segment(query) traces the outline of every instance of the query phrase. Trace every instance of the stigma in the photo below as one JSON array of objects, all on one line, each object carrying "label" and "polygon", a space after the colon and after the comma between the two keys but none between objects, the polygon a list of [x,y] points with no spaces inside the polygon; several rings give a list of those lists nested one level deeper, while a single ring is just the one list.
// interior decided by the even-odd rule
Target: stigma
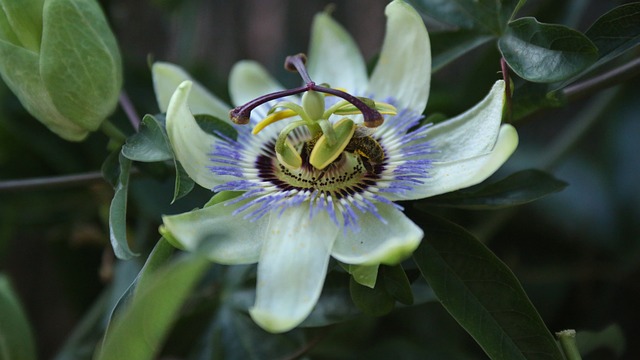
[{"label": "stigma", "polygon": [[[303,53],[286,57],[285,69],[298,73],[306,84],[301,86],[264,95],[235,108],[230,111],[230,118],[234,123],[242,125],[250,123],[251,112],[260,105],[292,95],[302,94],[301,104],[288,101],[281,101],[272,106],[265,118],[256,123],[252,131],[255,135],[276,122],[287,119],[291,120],[279,133],[274,146],[274,151],[280,166],[290,173],[298,173],[305,166],[310,167],[319,179],[338,162],[344,162],[345,158],[353,158],[361,165],[365,172],[369,172],[384,159],[384,153],[380,145],[371,135],[384,121],[383,115],[396,115],[398,110],[392,105],[362,97],[357,97],[339,88],[333,88],[327,84],[318,85],[310,77],[305,67],[306,57]],[[292,140],[291,133],[303,129],[308,136],[302,141]],[[362,123],[357,123],[349,116],[362,115]],[[337,97],[341,100],[333,101],[328,107],[326,97]],[[341,118],[335,122],[328,119],[332,116]]]}]

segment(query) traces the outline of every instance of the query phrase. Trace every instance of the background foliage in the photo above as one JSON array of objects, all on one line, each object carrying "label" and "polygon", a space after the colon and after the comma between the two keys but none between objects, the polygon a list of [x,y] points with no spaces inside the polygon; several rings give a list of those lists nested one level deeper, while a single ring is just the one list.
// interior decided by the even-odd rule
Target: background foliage
[{"label": "background foliage", "polygon": [[[299,356],[329,359],[362,358],[483,358],[492,353],[491,340],[478,340],[473,320],[448,315],[451,306],[433,274],[447,267],[424,268],[444,262],[463,284],[479,268],[445,257],[452,243],[447,237],[479,239],[487,248],[474,241],[474,259],[498,264],[500,258],[512,271],[551,332],[572,328],[578,330],[578,344],[586,359],[640,358],[640,346],[632,338],[640,332],[640,287],[636,278],[640,273],[640,143],[636,140],[640,132],[640,88],[634,72],[625,72],[612,88],[582,86],[584,80],[638,61],[639,17],[637,8],[620,8],[597,19],[624,1],[530,0],[518,10],[517,21],[507,26],[507,20],[522,1],[494,2],[415,0],[410,2],[425,15],[434,53],[434,73],[427,113],[433,119],[458,114],[479,100],[499,75],[501,54],[515,72],[512,120],[519,130],[521,144],[515,155],[489,185],[404,205],[410,218],[425,228],[430,241],[405,264],[405,278],[394,268],[384,269],[385,289],[366,295],[341,272],[332,272],[318,308],[305,323],[310,326],[279,337],[262,332],[243,312],[251,303],[254,268],[211,266],[193,258],[181,257],[167,269],[161,265],[176,254],[163,239],[157,244],[160,215],[183,212],[202,205],[211,195],[199,187],[174,203],[174,167],[136,162],[131,177],[126,180],[127,159],[119,163],[103,133],[92,133],[84,143],[65,143],[32,118],[8,89],[0,83],[0,181],[0,259],[0,309],[17,315],[0,323],[0,329],[15,322],[20,333],[30,333],[23,320],[29,321],[34,339],[27,335],[14,354],[32,355],[34,342],[40,358],[76,359],[92,357],[113,309],[144,328],[163,329],[163,325],[176,321],[170,333],[153,333],[146,346],[160,346],[161,355],[194,358],[292,358]],[[284,56],[306,50],[311,18],[328,4],[324,1],[250,0],[239,1],[173,0],[139,1],[101,0],[124,59],[124,88],[140,115],[158,113],[151,86],[148,58],[174,62],[185,67],[223,99],[228,99],[226,79],[233,62],[245,58],[257,59],[289,86],[298,79],[285,73],[281,65]],[[384,1],[335,1],[334,17],[348,28],[368,59],[374,60],[384,32]],[[126,261],[117,260],[110,245],[109,227],[128,235],[132,251],[141,254]],[[59,185],[19,187],[5,180],[83,174]],[[99,173],[106,158],[105,172],[120,189],[115,198],[128,203],[128,217],[110,204],[115,192]],[[135,309],[157,300],[158,312],[167,315],[150,324]],[[123,110],[118,109],[110,119],[129,136],[134,133]],[[397,299],[395,311],[380,317],[362,313],[351,301],[351,295],[361,308],[391,309]],[[104,343],[103,354],[112,354],[125,342],[112,339]],[[149,136],[161,138],[154,118],[144,120]],[[508,291],[521,292],[512,275],[502,274]],[[492,312],[495,302],[481,303],[478,310]],[[456,227],[432,214],[447,218],[467,229]],[[160,284],[176,283],[170,294]],[[138,328],[128,328],[121,335],[125,339]],[[151,155],[164,159],[171,157],[162,151]],[[405,280],[410,280],[413,294],[406,292]],[[456,320],[484,346],[480,347]],[[203,272],[200,282],[188,280]],[[434,290],[419,277],[423,273]],[[493,297],[506,290],[492,289]],[[529,201],[562,190],[541,200]]]}]

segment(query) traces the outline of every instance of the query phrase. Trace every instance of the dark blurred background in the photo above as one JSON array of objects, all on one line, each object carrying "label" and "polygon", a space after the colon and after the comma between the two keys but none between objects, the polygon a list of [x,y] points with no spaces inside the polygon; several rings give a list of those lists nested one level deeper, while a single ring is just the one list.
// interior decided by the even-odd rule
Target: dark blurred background
[{"label": "dark blurred background", "polygon": [[[513,209],[483,213],[466,211],[445,212],[449,217],[469,228],[508,264],[521,281],[552,333],[567,328],[596,331],[618,323],[627,342],[623,359],[639,358],[640,304],[640,146],[640,88],[637,76],[619,87],[569,104],[565,108],[540,111],[517,122],[522,144],[501,174],[527,168],[542,168],[571,184],[565,191],[538,202]],[[285,55],[306,51],[313,15],[331,5],[333,16],[351,32],[367,60],[374,58],[383,39],[385,23],[384,10],[387,0],[315,1],[271,0],[215,1],[199,0],[165,0],[145,1],[101,1],[119,41],[125,64],[125,89],[140,115],[157,112],[148,64],[155,60],[177,62],[223,99],[228,100],[226,83],[230,67],[240,59],[256,59],[288,86],[300,80],[281,69]],[[41,358],[53,357],[117,271],[126,274],[119,279],[133,278],[144,258],[124,264],[115,261],[109,245],[107,215],[113,189],[106,183],[98,180],[74,186],[0,192],[0,271],[8,274],[32,322]],[[101,162],[108,156],[107,142],[102,134],[93,134],[84,143],[67,143],[57,138],[27,114],[13,95],[0,82],[0,181],[100,171]],[[344,349],[379,359],[393,353],[394,345],[402,344],[409,354],[428,354],[419,349],[430,348],[430,358],[486,358],[481,351],[437,303],[432,303],[398,311],[380,320],[362,319],[350,326],[363,330],[346,342],[337,336],[327,338],[333,349],[319,344],[311,357],[334,359],[353,358]],[[492,41],[439,70],[434,76],[427,114],[437,111],[452,117],[478,101],[500,75],[498,50]],[[209,193],[201,190],[169,207],[172,184],[171,174],[159,174],[156,179],[134,178],[130,198],[131,235],[140,251],[156,242],[160,214],[175,213],[202,205]],[[583,31],[600,15],[623,2],[608,0],[529,1],[519,15],[535,15],[540,21],[561,23]],[[126,133],[133,133],[122,111],[118,109],[112,118]],[[617,357],[611,349],[601,348],[585,359],[608,359]],[[562,148],[564,137],[577,133],[576,147]],[[428,29],[433,32],[443,25],[427,18]],[[408,208],[410,216],[420,216],[418,211]],[[583,131],[571,127],[587,123]]]}]

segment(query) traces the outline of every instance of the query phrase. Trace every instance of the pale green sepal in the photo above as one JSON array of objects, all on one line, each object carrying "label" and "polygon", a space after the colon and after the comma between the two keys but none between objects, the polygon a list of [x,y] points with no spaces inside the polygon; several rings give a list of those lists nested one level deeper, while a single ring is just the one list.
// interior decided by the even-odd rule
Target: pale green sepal
[{"label": "pale green sepal", "polygon": [[302,204],[285,209],[282,213],[274,210],[266,216],[268,225],[262,233],[265,239],[258,265],[258,274],[255,305],[249,311],[254,321],[264,329],[273,333],[281,333],[292,329],[301,323],[309,314],[317,302],[323,287],[331,250],[339,230],[326,212],[319,212],[312,219],[309,215],[308,205]]},{"label": "pale green sepal", "polygon": [[79,126],[90,131],[95,131],[114,110],[118,103],[122,82],[122,67],[120,54],[116,40],[97,1],[65,0],[48,0],[44,2],[42,39],[40,47],[40,74],[52,100],[59,112]]},{"label": "pale green sepal", "polygon": [[268,223],[268,217],[264,217],[254,222],[243,220],[241,215],[233,215],[232,212],[247,202],[241,202],[234,204],[221,203],[201,209],[177,215],[163,217],[164,229],[163,235],[170,232],[170,242],[179,244],[179,247],[191,252],[198,252],[214,262],[222,264],[250,264],[258,261],[264,237],[265,237]]},{"label": "pale green sepal", "polygon": [[183,82],[188,80],[193,83],[191,92],[188,99],[188,105],[193,114],[209,114],[219,118],[230,122],[229,117],[229,113],[230,107],[214,95],[209,92],[206,88],[196,81],[182,68],[173,64],[165,62],[155,62],[152,67],[152,73],[154,89],[159,108],[161,112],[166,112],[172,95],[178,86]]},{"label": "pale green sepal", "polygon": [[[0,12],[4,13],[3,20],[6,20],[6,25],[2,24],[2,28],[9,28],[15,36],[14,40],[18,40],[14,44],[35,52],[39,51],[42,34],[43,19],[42,16],[44,0],[0,0]],[[6,38],[4,40],[12,41]]]},{"label": "pale green sepal", "polygon": [[505,101],[505,84],[503,80],[498,80],[493,86],[487,96],[473,107],[462,114],[431,127],[427,131],[427,139],[433,148],[438,151],[436,159],[440,162],[446,162],[464,159],[487,153],[494,147],[500,127]]},{"label": "pale green sepal", "polygon": [[[239,106],[244,104],[263,95],[285,89],[277,81],[273,79],[265,69],[258,63],[254,61],[245,60],[236,63],[231,71],[229,79],[229,92],[234,105]],[[269,105],[261,105],[265,107]]]},{"label": "pale green sepal", "polygon": [[190,81],[185,81],[177,88],[170,101],[168,106],[166,118],[166,124],[167,134],[173,149],[175,156],[189,176],[197,183],[204,188],[211,189],[217,185],[223,183],[229,179],[229,177],[219,176],[215,176],[208,167],[211,166],[210,155],[216,139],[213,135],[209,135],[200,128],[194,118],[187,105],[192,84]]},{"label": "pale green sepal", "polygon": [[420,114],[424,111],[427,103],[430,86],[431,70],[431,54],[429,37],[423,21],[419,14],[409,5],[403,1],[395,0],[386,7],[385,13],[387,17],[386,33],[379,59],[370,79],[366,93],[374,95],[378,99],[391,98],[396,100],[399,108],[408,108]]},{"label": "pale green sepal", "polygon": [[366,65],[356,43],[346,30],[327,13],[321,13],[315,16],[312,26],[308,61],[307,66],[311,78],[318,83],[327,83],[333,87],[341,87],[352,93],[363,93],[367,83]]},{"label": "pale green sepal", "polygon": [[54,104],[39,74],[39,59],[38,54],[4,41],[0,40],[0,75],[9,88],[16,96],[27,111],[60,137],[70,141],[81,141],[88,135],[88,131],[77,125],[71,120],[60,113]]},{"label": "pale green sepal", "polygon": [[411,191],[404,194],[393,195],[388,197],[391,201],[402,200],[411,200],[424,198],[441,194],[468,187],[480,183],[490,176],[502,166],[516,149],[518,142],[518,135],[516,129],[512,126],[508,124],[503,124],[500,128],[497,140],[493,149],[488,153],[465,159],[447,162],[434,162],[429,172],[429,177],[425,179],[423,184],[416,185]]},{"label": "pale green sepal", "polygon": [[375,215],[369,212],[359,216],[360,231],[356,233],[350,232],[339,234],[332,250],[332,256],[343,263],[361,265],[374,265],[381,264],[394,265],[411,255],[420,243],[423,237],[423,231],[400,211],[392,205],[379,203],[377,207],[380,216],[384,219],[386,223],[381,222]]},{"label": "pale green sepal", "polygon": [[373,289],[375,286],[377,278],[379,265],[378,264],[365,266],[363,265],[358,265],[348,264],[348,271],[356,282],[362,285]]}]

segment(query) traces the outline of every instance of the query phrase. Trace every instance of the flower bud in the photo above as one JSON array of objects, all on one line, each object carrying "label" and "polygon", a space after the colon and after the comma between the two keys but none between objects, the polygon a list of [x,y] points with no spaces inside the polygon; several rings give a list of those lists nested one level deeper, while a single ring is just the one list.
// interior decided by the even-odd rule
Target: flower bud
[{"label": "flower bud", "polygon": [[106,117],[112,113],[117,103],[122,81],[121,59],[116,41],[97,2],[92,0],[21,0],[17,6],[15,1],[0,0],[2,6],[0,12],[0,74],[7,85],[18,98],[26,110],[59,136],[69,141],[79,141],[98,128]]}]

